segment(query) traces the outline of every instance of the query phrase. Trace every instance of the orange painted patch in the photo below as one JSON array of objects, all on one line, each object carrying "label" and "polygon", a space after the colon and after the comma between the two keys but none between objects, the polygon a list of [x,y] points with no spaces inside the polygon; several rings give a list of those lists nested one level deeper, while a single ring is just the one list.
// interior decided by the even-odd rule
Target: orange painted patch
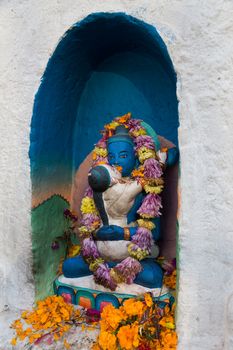
[{"label": "orange painted patch", "polygon": [[79,305],[85,308],[92,308],[91,300],[87,298],[83,297],[80,297],[79,301]]}]

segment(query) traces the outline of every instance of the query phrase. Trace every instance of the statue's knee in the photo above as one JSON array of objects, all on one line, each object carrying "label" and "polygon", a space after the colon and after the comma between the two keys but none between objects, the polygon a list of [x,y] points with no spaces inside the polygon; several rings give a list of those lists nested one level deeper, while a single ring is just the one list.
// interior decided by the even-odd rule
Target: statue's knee
[{"label": "statue's knee", "polygon": [[68,258],[68,259],[64,261],[62,269],[63,271],[64,276],[70,278],[80,277],[90,275],[91,273],[88,267],[88,266],[81,256],[76,256],[78,257]]},{"label": "statue's knee", "polygon": [[148,288],[160,288],[162,287],[163,277],[163,272],[160,266],[156,263],[152,261],[148,261],[146,262],[142,262],[142,266],[143,270],[139,273],[134,282]]}]

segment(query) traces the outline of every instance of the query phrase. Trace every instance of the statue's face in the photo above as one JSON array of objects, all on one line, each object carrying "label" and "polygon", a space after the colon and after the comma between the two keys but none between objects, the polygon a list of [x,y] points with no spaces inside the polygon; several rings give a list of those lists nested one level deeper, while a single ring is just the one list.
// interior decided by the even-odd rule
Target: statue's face
[{"label": "statue's face", "polygon": [[108,145],[108,160],[110,165],[115,166],[121,166],[122,168],[122,176],[129,176],[134,168],[135,167],[136,159],[133,145],[132,145],[127,142],[123,141],[119,141],[117,142],[113,142]]}]

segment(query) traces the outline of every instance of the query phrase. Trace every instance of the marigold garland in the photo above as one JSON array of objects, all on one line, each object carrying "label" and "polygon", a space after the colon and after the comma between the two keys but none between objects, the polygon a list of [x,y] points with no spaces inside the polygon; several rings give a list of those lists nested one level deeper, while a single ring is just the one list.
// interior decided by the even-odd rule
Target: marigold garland
[{"label": "marigold garland", "polygon": [[107,151],[107,141],[114,133],[117,126],[124,125],[129,131],[129,135],[133,138],[135,146],[135,151],[141,164],[138,169],[134,170],[131,175],[132,179],[139,181],[143,189],[147,195],[137,213],[139,214],[138,227],[136,232],[128,246],[129,257],[125,259],[114,267],[111,270],[101,257],[94,239],[95,232],[101,225],[101,220],[94,203],[92,190],[88,187],[81,204],[82,219],[81,221],[82,225],[79,229],[82,242],[82,255],[92,270],[96,282],[112,290],[116,289],[118,283],[124,282],[130,284],[141,270],[141,265],[137,262],[151,255],[152,240],[152,231],[155,226],[151,220],[160,215],[161,199],[159,195],[163,189],[163,181],[162,177],[163,171],[163,164],[160,160],[159,155],[159,150],[156,150],[153,139],[147,133],[145,129],[141,124],[141,120],[131,119],[131,112],[116,118],[110,123],[105,125],[105,129],[102,133],[102,138],[96,145],[93,152],[93,167],[102,164],[108,164]]}]

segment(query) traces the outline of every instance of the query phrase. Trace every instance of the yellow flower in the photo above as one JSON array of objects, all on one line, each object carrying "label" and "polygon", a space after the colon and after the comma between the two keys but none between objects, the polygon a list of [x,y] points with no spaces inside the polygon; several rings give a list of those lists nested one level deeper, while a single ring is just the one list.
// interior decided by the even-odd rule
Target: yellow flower
[{"label": "yellow flower", "polygon": [[107,149],[99,147],[95,147],[94,150],[94,154],[95,154],[102,157],[107,157],[108,154]]},{"label": "yellow flower", "polygon": [[174,318],[171,316],[165,316],[167,317],[163,317],[159,322],[160,325],[165,328],[170,329],[175,329]]},{"label": "yellow flower", "polygon": [[81,206],[81,210],[82,214],[84,214],[97,213],[97,212],[94,201],[92,198],[88,197],[84,197],[82,200]]},{"label": "yellow flower", "polygon": [[137,152],[139,160],[142,163],[144,163],[144,161],[150,158],[155,158],[156,154],[155,151],[148,148],[144,146],[142,146],[142,148],[141,146]]},{"label": "yellow flower", "polygon": [[146,293],[144,296],[145,301],[147,306],[150,307],[153,305],[153,301],[151,293]]},{"label": "yellow flower", "polygon": [[146,130],[144,128],[140,128],[140,129],[132,131],[130,134],[134,137],[136,138],[137,137],[142,135],[146,135]]},{"label": "yellow flower", "polygon": [[111,123],[107,124],[104,126],[106,130],[115,130],[117,126],[121,125],[116,121],[112,121]]},{"label": "yellow flower", "polygon": [[163,178],[147,178],[145,182],[147,184],[151,186],[153,186],[164,185],[164,181]]},{"label": "yellow flower", "polygon": [[143,227],[146,228],[151,231],[155,228],[155,224],[151,221],[143,219],[138,219],[137,222],[139,227]]},{"label": "yellow flower", "polygon": [[68,256],[69,257],[73,257],[79,254],[81,249],[80,245],[72,245],[69,247]]},{"label": "yellow flower", "polygon": [[78,227],[80,228],[78,229],[81,234],[84,235],[89,234],[95,229],[91,230],[85,226],[80,226],[82,227]]},{"label": "yellow flower", "polygon": [[116,342],[117,340],[115,335],[109,332],[103,331],[101,332],[100,333],[99,338],[98,340],[99,344],[103,350],[115,350],[117,349]]},{"label": "yellow flower", "polygon": [[92,272],[96,271],[100,264],[104,263],[104,259],[100,258],[95,259],[93,262],[90,263],[89,268],[91,272],[92,270]]},{"label": "yellow flower", "polygon": [[14,337],[11,341],[11,345],[15,346],[17,343],[17,339],[15,338]]},{"label": "yellow flower", "polygon": [[160,194],[163,190],[164,186],[160,185],[161,186],[151,186],[147,184],[145,184],[144,187],[145,192],[148,193]]},{"label": "yellow flower", "polygon": [[141,260],[142,260],[148,256],[149,254],[150,253],[146,250],[142,250],[141,248],[136,249],[138,250],[133,250],[134,244],[132,243],[130,244],[129,244],[127,248],[130,255],[132,257],[140,261]]},{"label": "yellow flower", "polygon": [[139,345],[138,326],[133,324],[134,325],[130,325],[122,326],[119,331],[117,335],[121,348],[128,350],[131,350],[138,347]]}]

